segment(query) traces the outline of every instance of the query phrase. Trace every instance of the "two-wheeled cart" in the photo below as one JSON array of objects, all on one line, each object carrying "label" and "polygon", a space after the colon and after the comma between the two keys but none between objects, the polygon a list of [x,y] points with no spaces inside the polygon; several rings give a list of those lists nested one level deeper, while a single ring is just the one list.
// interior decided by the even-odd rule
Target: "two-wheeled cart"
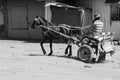
[{"label": "two-wheeled cart", "polygon": [[[59,32],[55,30],[50,27],[40,26],[46,29],[56,33],[64,37],[73,41],[75,45],[76,44],[79,48],[77,52],[77,55],[78,59],[84,62],[94,62],[92,61],[97,62],[101,59],[104,60],[106,60],[106,57],[108,61],[109,59],[113,54],[114,52],[114,46],[112,38],[112,34],[111,33],[107,34],[109,33],[104,34],[106,33],[102,34],[102,36],[100,38],[101,40],[88,36],[84,35],[81,35],[81,29],[83,28],[78,27],[74,27],[67,25],[66,25],[69,30],[69,31],[73,32],[77,30],[79,33],[78,35],[77,33],[77,37],[75,33],[75,35],[67,35],[63,33]],[[57,27],[59,26],[55,26],[53,27]]]}]

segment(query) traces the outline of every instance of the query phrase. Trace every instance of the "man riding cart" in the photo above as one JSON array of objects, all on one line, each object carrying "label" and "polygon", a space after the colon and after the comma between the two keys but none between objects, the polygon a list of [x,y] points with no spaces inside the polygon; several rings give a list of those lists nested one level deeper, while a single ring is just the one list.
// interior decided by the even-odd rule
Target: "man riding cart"
[{"label": "man riding cart", "polygon": [[[54,5],[55,7],[55,11],[58,9],[59,15],[63,16],[64,14],[64,17],[59,17],[59,20],[57,15],[53,17],[56,19],[52,21],[55,23],[57,23],[57,25],[56,25],[52,23],[52,24],[48,21],[44,19],[41,17],[36,17],[31,26],[31,28],[37,28],[37,27],[41,28],[43,33],[47,33],[44,35],[43,34],[43,39],[41,43],[41,47],[43,51],[44,54],[46,54],[46,52],[43,46],[43,43],[45,43],[45,41],[49,40],[50,44],[50,53],[47,55],[52,55],[53,52],[52,47],[52,42],[54,38],[59,39],[61,38],[67,40],[67,42],[66,42],[68,46],[67,47],[65,50],[65,56],[67,53],[69,58],[72,54],[72,46],[71,44],[73,43],[77,45],[78,45],[79,48],[77,54],[79,59],[85,62],[92,62],[90,61],[95,60],[95,62],[99,62],[97,61],[100,60],[100,56],[105,57],[105,59],[110,59],[107,57],[109,54],[109,58],[112,53],[114,53],[113,43],[111,33],[107,34],[102,32],[103,28],[103,23],[100,19],[100,15],[99,14],[95,15],[95,19],[93,20],[93,24],[91,25],[85,26],[84,21],[87,19],[89,18],[87,17],[84,17],[85,14],[85,10],[83,8],[77,7],[72,7],[64,4],[64,5],[60,3],[47,3],[49,4],[45,7],[52,6],[52,10]],[[73,16],[73,11],[73,10],[77,12],[74,14],[78,14],[76,15],[80,17],[78,17],[73,18],[69,19],[71,15],[72,16]],[[76,20],[74,24],[79,24],[77,25],[73,25],[69,23],[71,23],[75,20],[72,19],[74,19]],[[62,11],[60,10],[63,10],[63,13],[59,13]],[[60,8],[56,8],[56,6],[58,7]],[[109,48],[107,47],[105,46],[109,46]],[[55,14],[57,12],[53,13]],[[65,19],[68,18],[68,20]],[[79,19],[77,20],[76,18],[77,18]],[[68,14],[69,16],[66,15]],[[57,22],[55,21],[58,20]],[[71,22],[68,21],[70,20]],[[57,35],[59,36],[54,36]],[[69,9],[70,7],[70,11]],[[87,35],[88,33],[88,37]],[[56,17],[58,18],[55,18]],[[79,23],[76,23],[77,22]]]},{"label": "man riding cart", "polygon": [[110,60],[111,57],[114,52],[114,45],[112,40],[113,36],[112,38],[112,34],[111,32],[105,33],[103,31],[104,25],[102,21],[100,19],[100,14],[95,14],[92,26],[90,28],[90,32],[88,36],[85,36],[85,34],[81,41],[81,47],[79,49],[77,55],[78,53],[78,58],[83,61],[86,62],[90,62],[94,60],[96,62],[100,61],[101,59],[106,60]]}]

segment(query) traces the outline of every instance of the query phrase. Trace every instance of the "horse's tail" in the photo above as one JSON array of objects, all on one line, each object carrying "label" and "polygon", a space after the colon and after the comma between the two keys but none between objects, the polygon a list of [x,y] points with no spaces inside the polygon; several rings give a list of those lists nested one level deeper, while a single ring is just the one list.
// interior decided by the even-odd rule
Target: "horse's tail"
[{"label": "horse's tail", "polygon": [[63,24],[58,25],[60,26],[60,32],[66,35],[70,35],[70,31],[69,27],[68,27]]}]

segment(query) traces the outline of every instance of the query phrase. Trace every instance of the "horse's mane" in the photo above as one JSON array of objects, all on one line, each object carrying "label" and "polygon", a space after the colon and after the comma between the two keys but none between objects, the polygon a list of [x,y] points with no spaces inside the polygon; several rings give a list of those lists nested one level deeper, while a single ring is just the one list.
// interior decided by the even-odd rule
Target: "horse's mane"
[{"label": "horse's mane", "polygon": [[53,23],[52,23],[48,21],[44,18],[40,16],[40,19],[43,24],[47,26],[50,25],[48,26],[53,26]]}]

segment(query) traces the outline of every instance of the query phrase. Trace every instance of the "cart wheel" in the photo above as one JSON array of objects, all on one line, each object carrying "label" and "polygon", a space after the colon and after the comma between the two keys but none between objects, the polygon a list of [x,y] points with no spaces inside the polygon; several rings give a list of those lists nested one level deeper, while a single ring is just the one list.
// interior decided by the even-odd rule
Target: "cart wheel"
[{"label": "cart wheel", "polygon": [[77,53],[78,59],[82,60],[84,62],[91,62],[93,59],[93,55],[94,53],[92,48],[88,45],[84,45],[79,48]]}]

